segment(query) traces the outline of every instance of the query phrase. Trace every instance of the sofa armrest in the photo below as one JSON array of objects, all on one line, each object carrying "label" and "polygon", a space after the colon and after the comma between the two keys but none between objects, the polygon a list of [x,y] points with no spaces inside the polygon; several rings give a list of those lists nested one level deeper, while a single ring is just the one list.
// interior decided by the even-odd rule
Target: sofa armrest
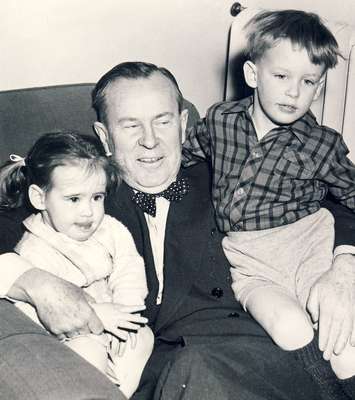
[{"label": "sofa armrest", "polygon": [[23,400],[90,400],[94,399],[111,400],[124,400],[125,398],[116,386],[103,374],[32,321],[12,304],[6,300],[0,300],[0,399]]}]

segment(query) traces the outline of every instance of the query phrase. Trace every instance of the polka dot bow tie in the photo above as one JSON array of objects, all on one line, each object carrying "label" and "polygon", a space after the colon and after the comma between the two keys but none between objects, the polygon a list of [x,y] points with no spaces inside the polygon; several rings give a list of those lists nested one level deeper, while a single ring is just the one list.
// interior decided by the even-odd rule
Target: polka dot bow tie
[{"label": "polka dot bow tie", "polygon": [[170,201],[179,201],[188,193],[189,187],[188,182],[186,178],[181,178],[174,182],[165,190],[159,193],[155,194],[149,194],[137,191],[131,199],[146,213],[154,217],[156,216],[156,197],[163,197]]}]

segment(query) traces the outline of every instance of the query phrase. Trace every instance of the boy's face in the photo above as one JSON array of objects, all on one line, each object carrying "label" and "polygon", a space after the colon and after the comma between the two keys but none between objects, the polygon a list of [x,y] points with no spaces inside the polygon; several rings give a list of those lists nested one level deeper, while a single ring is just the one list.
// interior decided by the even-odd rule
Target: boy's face
[{"label": "boy's face", "polygon": [[277,45],[267,50],[261,59],[254,64],[250,61],[246,63],[244,71],[246,76],[247,83],[255,89],[253,117],[259,128],[268,131],[280,125],[287,125],[292,123],[302,117],[309,109],[312,102],[319,96],[323,82],[324,66],[313,64],[310,59],[306,49],[300,48],[295,46],[288,40],[281,40]]}]

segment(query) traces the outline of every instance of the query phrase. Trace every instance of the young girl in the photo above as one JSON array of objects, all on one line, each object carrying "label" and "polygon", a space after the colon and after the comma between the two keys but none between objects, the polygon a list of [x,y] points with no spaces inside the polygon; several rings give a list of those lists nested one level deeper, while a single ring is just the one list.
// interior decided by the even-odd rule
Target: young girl
[{"label": "young girl", "polygon": [[[119,184],[116,166],[106,157],[102,146],[95,138],[70,132],[44,134],[36,142],[25,159],[15,155],[0,170],[0,207],[5,208],[17,208],[26,203],[36,211],[22,222],[27,230],[14,250],[38,268],[46,270],[83,288],[92,297],[92,304],[106,331],[100,335],[81,335],[65,340],[67,345],[109,376],[120,388],[127,397],[131,396],[138,385],[143,368],[151,352],[153,344],[153,334],[145,324],[147,320],[135,312],[143,311],[147,290],[144,264],[136,249],[132,236],[122,223],[104,213],[104,200],[107,193]],[[17,306],[39,324],[35,308],[26,303],[17,302]],[[126,340],[130,345],[124,345]]]}]

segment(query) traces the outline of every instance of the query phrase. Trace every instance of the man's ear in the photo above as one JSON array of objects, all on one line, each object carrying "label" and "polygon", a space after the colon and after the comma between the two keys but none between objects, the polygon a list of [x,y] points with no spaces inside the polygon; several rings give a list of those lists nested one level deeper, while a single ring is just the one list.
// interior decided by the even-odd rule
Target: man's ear
[{"label": "man's ear", "polygon": [[46,209],[45,202],[45,193],[43,189],[42,189],[38,186],[34,184],[31,184],[28,190],[29,199],[33,207],[38,210],[43,211]]},{"label": "man's ear", "polygon": [[181,135],[181,143],[183,144],[186,139],[186,132],[188,117],[188,113],[189,115],[188,109],[184,109],[180,114]]},{"label": "man's ear", "polygon": [[109,144],[109,138],[108,131],[106,127],[103,123],[97,121],[95,122],[94,123],[94,129],[102,144],[104,148],[105,152],[108,157],[112,155]]},{"label": "man's ear", "polygon": [[246,82],[248,86],[254,89],[257,88],[257,68],[255,64],[251,61],[249,60],[244,63],[243,67],[244,77]]},{"label": "man's ear", "polygon": [[318,86],[314,95],[313,100],[313,101],[317,100],[321,93],[324,86],[326,77],[325,74],[324,74],[322,78],[320,80],[318,84]]}]

